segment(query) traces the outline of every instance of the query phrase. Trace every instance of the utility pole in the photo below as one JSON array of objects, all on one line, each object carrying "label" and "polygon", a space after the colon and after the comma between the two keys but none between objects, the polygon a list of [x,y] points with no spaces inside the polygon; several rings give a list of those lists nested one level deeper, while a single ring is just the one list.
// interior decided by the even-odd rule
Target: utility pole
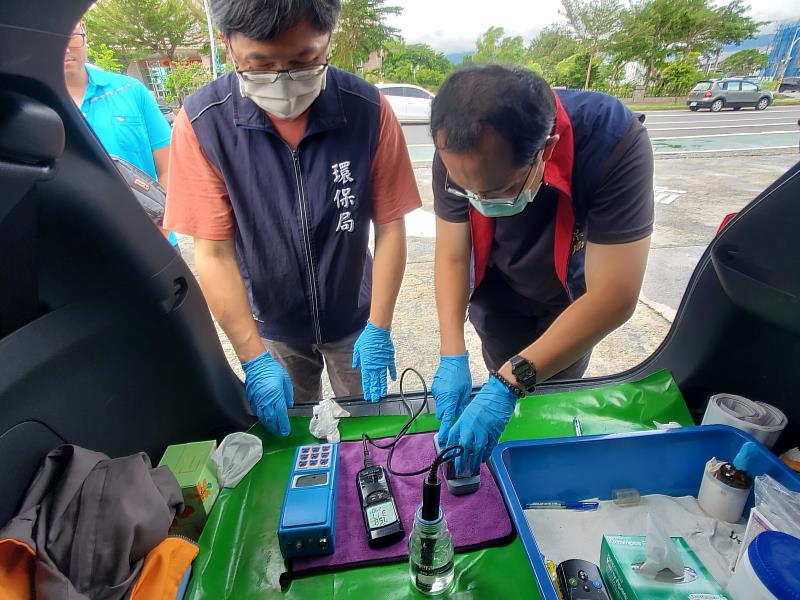
[{"label": "utility pole", "polygon": [[208,3],[208,0],[203,0],[204,9],[206,17],[209,39],[210,44],[211,60],[212,79],[216,80],[218,75],[217,70],[218,59],[216,43],[214,37],[212,21]]}]

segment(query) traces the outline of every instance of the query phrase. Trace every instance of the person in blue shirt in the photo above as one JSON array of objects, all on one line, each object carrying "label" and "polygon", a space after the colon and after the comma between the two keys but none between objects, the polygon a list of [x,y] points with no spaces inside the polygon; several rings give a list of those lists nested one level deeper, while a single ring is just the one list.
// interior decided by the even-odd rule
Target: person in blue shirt
[{"label": "person in blue shirt", "polygon": [[[140,81],[129,76],[108,72],[87,63],[88,55],[85,25],[81,22],[76,26],[68,45],[64,60],[65,81],[71,97],[108,153],[126,160],[154,178],[166,189],[168,173],[171,132],[171,128],[152,95]],[[177,235],[163,230],[174,247],[178,245]]]}]

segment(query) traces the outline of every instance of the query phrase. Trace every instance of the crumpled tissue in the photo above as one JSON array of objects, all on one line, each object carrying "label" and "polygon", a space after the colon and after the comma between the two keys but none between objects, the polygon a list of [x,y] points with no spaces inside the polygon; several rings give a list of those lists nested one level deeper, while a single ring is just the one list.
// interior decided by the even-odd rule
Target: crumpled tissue
[{"label": "crumpled tissue", "polygon": [[333,399],[322,399],[320,403],[313,407],[313,415],[309,426],[309,430],[312,435],[318,439],[327,439],[327,443],[336,443],[340,441],[340,436],[338,425],[340,418],[349,416],[349,412],[340,407]]}]

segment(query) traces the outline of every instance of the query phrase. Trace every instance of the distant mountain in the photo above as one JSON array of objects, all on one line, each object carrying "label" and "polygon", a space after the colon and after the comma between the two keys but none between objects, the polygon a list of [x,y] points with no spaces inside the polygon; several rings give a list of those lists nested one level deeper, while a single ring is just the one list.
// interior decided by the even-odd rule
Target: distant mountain
[{"label": "distant mountain", "polygon": [[770,44],[774,36],[774,33],[757,35],[755,38],[747,40],[738,45],[730,45],[723,48],[723,53],[731,53],[740,50],[756,48],[765,51]]},{"label": "distant mountain", "polygon": [[461,52],[459,53],[452,53],[445,55],[449,60],[455,64],[461,64],[466,56],[470,56],[473,52]]}]

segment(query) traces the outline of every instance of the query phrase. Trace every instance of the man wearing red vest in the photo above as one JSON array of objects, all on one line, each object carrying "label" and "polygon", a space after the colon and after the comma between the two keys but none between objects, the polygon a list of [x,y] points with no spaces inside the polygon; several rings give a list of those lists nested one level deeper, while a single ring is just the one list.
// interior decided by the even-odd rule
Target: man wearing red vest
[{"label": "man wearing red vest", "polygon": [[[432,388],[441,425],[439,436],[442,445],[462,445],[465,453],[455,461],[459,473],[475,472],[495,446],[520,397],[531,393],[537,383],[551,378],[570,379],[583,377],[593,346],[632,316],[643,280],[653,225],[652,148],[642,122],[616,99],[600,93],[562,90],[554,92],[541,77],[525,69],[483,64],[458,70],[444,82],[432,106],[431,129],[437,151],[433,166],[433,185],[437,223],[435,266],[436,299],[441,333],[441,360]],[[469,305],[469,317],[482,341],[482,353],[491,377],[470,403],[472,383],[464,335],[464,320]]]}]

